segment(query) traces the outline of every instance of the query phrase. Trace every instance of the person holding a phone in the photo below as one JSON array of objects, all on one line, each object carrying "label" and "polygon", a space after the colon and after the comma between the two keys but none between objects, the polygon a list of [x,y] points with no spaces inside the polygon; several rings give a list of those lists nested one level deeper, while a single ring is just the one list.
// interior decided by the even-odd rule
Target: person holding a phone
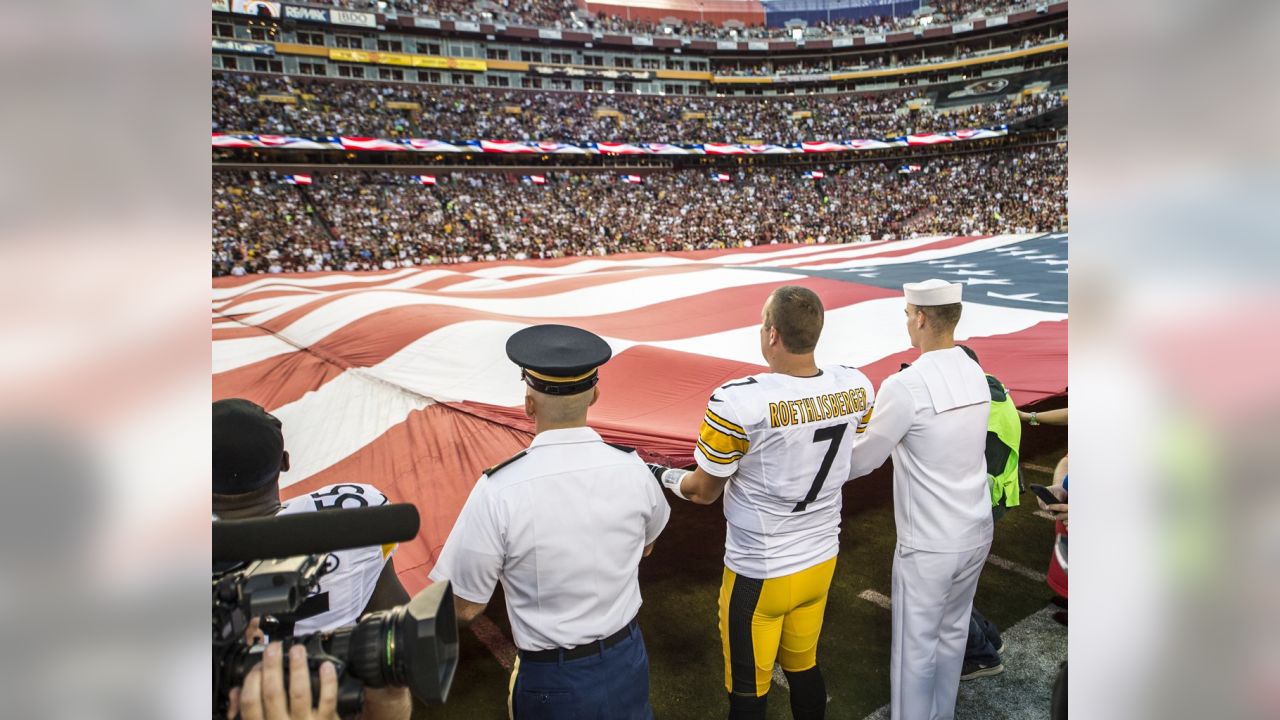
[{"label": "person holding a phone", "polygon": [[1064,530],[1068,525],[1068,458],[1064,455],[1055,469],[1052,486],[1029,485],[1028,489],[1036,495],[1041,509],[1054,514],[1054,519],[1062,523]]}]

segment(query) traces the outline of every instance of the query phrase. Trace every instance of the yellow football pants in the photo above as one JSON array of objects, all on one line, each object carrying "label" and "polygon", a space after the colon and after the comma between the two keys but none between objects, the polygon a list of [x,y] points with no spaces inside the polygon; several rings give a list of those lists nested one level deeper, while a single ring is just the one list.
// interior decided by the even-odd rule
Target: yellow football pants
[{"label": "yellow football pants", "polygon": [[834,558],[791,575],[761,580],[742,577],[725,567],[719,599],[719,623],[725,666],[725,686],[729,692],[743,695],[764,696],[770,687],[775,660],[788,672],[806,671],[816,665],[816,651],[829,590],[836,562]]}]

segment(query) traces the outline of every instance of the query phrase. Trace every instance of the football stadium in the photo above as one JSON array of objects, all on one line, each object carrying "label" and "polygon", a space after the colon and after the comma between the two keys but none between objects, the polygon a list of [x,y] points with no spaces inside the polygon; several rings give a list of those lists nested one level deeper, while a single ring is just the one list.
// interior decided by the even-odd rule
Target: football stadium
[{"label": "football stadium", "polygon": [[[458,617],[456,668],[444,702],[419,696],[382,708],[368,686],[363,718],[1057,718],[1065,716],[1067,642],[1068,14],[1067,2],[831,0],[212,0],[212,320],[215,514],[227,520],[265,496],[265,514],[411,503],[420,521],[413,539],[331,556],[307,600],[325,600],[307,627],[328,632],[448,579]],[[247,463],[252,428],[275,432],[266,474],[251,483],[218,463]],[[615,520],[633,498],[642,498],[644,523]]]}]

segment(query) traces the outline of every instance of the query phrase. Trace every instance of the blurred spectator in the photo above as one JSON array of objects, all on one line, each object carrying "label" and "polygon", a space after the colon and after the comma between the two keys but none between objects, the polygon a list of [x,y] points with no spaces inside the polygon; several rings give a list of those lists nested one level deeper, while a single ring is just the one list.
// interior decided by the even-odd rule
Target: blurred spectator
[{"label": "blurred spectator", "polygon": [[621,182],[618,173],[580,174],[548,173],[548,185],[527,185],[514,176],[476,173],[441,177],[439,186],[415,185],[411,176],[372,172],[319,174],[309,188],[284,184],[267,171],[213,173],[213,274],[316,271],[323,270],[365,270],[478,261],[604,255],[622,252],[707,249],[777,243],[839,243],[930,234],[985,234],[1066,229],[1066,147],[1047,147],[931,158],[918,173],[898,174],[899,162],[858,163],[828,172],[827,179],[814,182],[795,169],[763,168],[732,172],[732,182],[713,183],[704,169],[650,173],[639,186]]},{"label": "blurred spectator", "polygon": [[[1044,93],[1022,99],[1016,105],[1006,99],[939,111],[931,107],[909,112],[903,103],[922,94],[916,89],[863,94],[781,96],[735,99],[701,97],[480,89],[460,87],[339,81],[261,74],[215,73],[212,81],[213,131],[320,137],[336,135],[431,139],[455,142],[484,139],[575,143],[608,142],[650,142],[680,144],[735,142],[744,137],[772,144],[886,137],[1000,125],[1047,111],[1062,104],[1060,94]],[[296,105],[257,101],[260,94],[295,95]],[[420,111],[390,108],[391,102],[418,103]],[[619,115],[596,116],[596,110],[615,110]]]}]

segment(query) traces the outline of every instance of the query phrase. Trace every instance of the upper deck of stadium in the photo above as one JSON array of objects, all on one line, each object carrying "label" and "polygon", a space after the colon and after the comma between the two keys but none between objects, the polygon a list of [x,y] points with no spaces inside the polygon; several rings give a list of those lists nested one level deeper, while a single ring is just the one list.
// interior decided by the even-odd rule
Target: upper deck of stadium
[{"label": "upper deck of stadium", "polygon": [[231,0],[215,4],[213,20],[213,66],[218,69],[370,80],[519,89],[730,97],[881,90],[921,84],[974,79],[1066,63],[1067,4],[946,4],[837,2],[819,12],[803,0],[772,3],[725,2],[675,7],[683,0],[669,0],[657,11],[651,5],[607,6],[536,0],[510,3],[506,10],[489,2],[380,2],[372,13],[367,2],[343,3],[349,7],[283,4],[258,0]]}]

